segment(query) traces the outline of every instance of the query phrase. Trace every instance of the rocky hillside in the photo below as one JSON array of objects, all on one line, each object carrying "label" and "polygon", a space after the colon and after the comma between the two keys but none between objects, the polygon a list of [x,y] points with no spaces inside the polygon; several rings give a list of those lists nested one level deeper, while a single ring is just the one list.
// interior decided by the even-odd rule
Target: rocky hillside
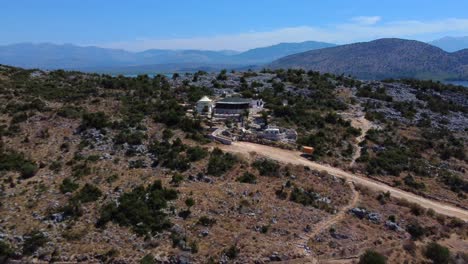
[{"label": "rocky hillside", "polygon": [[[268,111],[261,114],[262,122],[298,130],[298,144],[315,147],[314,159],[411,192],[468,208],[468,146],[468,89],[432,82],[409,80],[363,82],[341,76],[296,70],[229,72],[211,73],[199,72],[167,77],[162,75],[129,77],[91,74],[77,72],[28,70],[0,65],[0,263],[270,263],[274,262],[303,263],[365,259],[369,256],[386,257],[388,263],[430,263],[441,250],[444,257],[439,263],[468,263],[467,248],[468,227],[466,223],[396,197],[391,193],[378,193],[359,185],[354,186],[324,171],[317,171],[313,168],[280,163],[250,152],[248,156],[233,154],[230,149],[205,139],[212,125],[219,127],[237,122],[212,121],[190,114],[195,102],[204,95],[215,97],[235,93],[264,100]],[[375,125],[366,132],[353,124],[358,115]],[[350,166],[361,133],[360,154],[354,166]]]},{"label": "rocky hillside", "polygon": [[468,51],[464,50],[454,53],[449,53],[444,51],[439,48],[417,41],[397,39],[381,39],[373,41],[340,46],[297,54],[285,57],[275,61],[270,66],[273,68],[300,68],[338,74],[350,74],[359,78],[364,79],[405,78],[438,79],[468,79],[467,58]]}]

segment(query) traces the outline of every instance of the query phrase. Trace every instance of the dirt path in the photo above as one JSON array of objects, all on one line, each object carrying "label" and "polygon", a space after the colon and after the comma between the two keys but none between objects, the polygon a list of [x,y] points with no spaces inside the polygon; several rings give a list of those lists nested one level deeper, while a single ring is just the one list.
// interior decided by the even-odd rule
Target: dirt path
[{"label": "dirt path", "polygon": [[[353,183],[348,181],[348,183],[352,191],[352,199],[345,207],[341,208],[338,212],[327,219],[318,223],[317,225],[313,226],[312,232],[308,233],[295,243],[297,246],[298,254],[310,254],[307,249],[308,249],[308,245],[309,241],[313,240],[317,235],[324,231],[329,229],[330,227],[344,219],[348,211],[356,206],[359,199],[359,193],[355,189]],[[310,259],[314,259],[311,256]]]},{"label": "dirt path", "polygon": [[362,147],[358,145],[364,140],[366,136],[368,131],[372,128],[377,127],[370,122],[370,121],[365,118],[365,114],[362,107],[353,107],[350,112],[344,112],[340,115],[345,119],[351,121],[351,125],[355,128],[361,129],[361,135],[357,137],[351,162],[350,163],[350,167],[353,167],[357,159],[361,156]]},{"label": "dirt path", "polygon": [[235,142],[231,145],[224,145],[220,147],[224,150],[235,153],[247,154],[254,152],[258,154],[278,161],[284,163],[307,166],[313,169],[321,171],[327,171],[329,174],[352,181],[353,183],[362,185],[376,191],[386,192],[390,192],[393,197],[405,199],[411,202],[416,203],[425,208],[430,208],[440,214],[459,218],[465,221],[468,221],[468,211],[460,208],[421,197],[415,194],[410,193],[364,177],[344,171],[340,169],[308,160],[300,156],[300,152],[281,149],[247,142]]},{"label": "dirt path", "polygon": [[362,147],[358,145],[364,140],[366,136],[368,131],[373,127],[372,123],[363,116],[354,119],[352,119],[351,123],[353,127],[362,129],[361,130],[361,135],[356,138],[356,141],[355,150],[352,157],[352,161],[350,163],[350,167],[353,167],[356,161],[361,155],[361,151]]}]

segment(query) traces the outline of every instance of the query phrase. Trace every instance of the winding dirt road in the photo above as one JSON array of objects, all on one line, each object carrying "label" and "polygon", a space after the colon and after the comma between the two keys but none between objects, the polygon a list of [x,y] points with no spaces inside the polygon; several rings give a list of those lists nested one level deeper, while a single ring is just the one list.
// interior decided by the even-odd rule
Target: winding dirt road
[{"label": "winding dirt road", "polygon": [[425,208],[431,208],[437,213],[461,219],[468,222],[468,211],[460,208],[421,197],[416,195],[361,176],[344,171],[340,169],[308,160],[300,156],[301,152],[281,149],[268,146],[245,142],[233,142],[233,145],[224,145],[220,148],[229,152],[247,155],[253,152],[258,153],[256,154],[270,158],[282,163],[291,163],[291,164],[307,166],[313,169],[321,171],[326,171],[332,175],[349,180],[356,184],[362,185],[376,191],[386,192],[390,192],[393,197],[404,199],[420,205]]}]

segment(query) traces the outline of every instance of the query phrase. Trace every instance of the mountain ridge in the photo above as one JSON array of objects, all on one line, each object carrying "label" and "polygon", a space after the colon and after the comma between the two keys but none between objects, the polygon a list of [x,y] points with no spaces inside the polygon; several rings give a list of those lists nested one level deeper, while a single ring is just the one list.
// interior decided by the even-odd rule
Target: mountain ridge
[{"label": "mountain ridge", "polygon": [[385,38],[367,42],[362,42],[344,45],[301,53],[287,56],[272,62],[269,66],[273,68],[302,68],[308,70],[314,70],[322,72],[328,72],[336,74],[349,74],[364,79],[407,78],[430,79],[468,79],[468,70],[466,65],[468,61],[468,51],[463,50],[458,52],[450,53],[439,48],[419,41],[393,38]]},{"label": "mountain ridge", "polygon": [[22,43],[0,46],[0,63],[21,67],[28,68],[57,69],[61,68],[65,69],[110,68],[151,65],[174,64],[193,64],[198,63],[202,65],[212,64],[213,65],[244,65],[261,64],[269,62],[281,57],[295,53],[336,45],[329,43],[309,41],[298,43],[282,43],[275,45],[253,49],[243,52],[230,51],[222,50],[218,51],[189,49],[185,50],[151,49],[139,52],[133,52],[120,49],[111,49],[94,46],[78,46],[71,44],[35,43]]}]

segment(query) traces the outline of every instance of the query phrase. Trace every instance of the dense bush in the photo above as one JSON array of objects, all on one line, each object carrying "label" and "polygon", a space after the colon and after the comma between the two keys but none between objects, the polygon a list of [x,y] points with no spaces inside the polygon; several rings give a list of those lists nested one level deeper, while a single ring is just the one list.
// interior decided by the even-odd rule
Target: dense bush
[{"label": "dense bush", "polygon": [[14,253],[13,249],[10,246],[10,245],[5,242],[0,240],[0,263],[7,263],[7,261]]},{"label": "dense bush", "polygon": [[236,259],[238,256],[240,252],[240,249],[235,245],[233,245],[230,247],[226,250],[225,249],[225,254],[228,258],[232,260],[232,259]]},{"label": "dense bush", "polygon": [[232,154],[228,153],[223,153],[220,149],[216,148],[215,148],[210,155],[210,159],[209,160],[207,169],[207,173],[214,176],[220,176],[222,175],[233,167],[237,161],[237,160]]},{"label": "dense bush", "polygon": [[157,263],[153,255],[149,254],[146,255],[141,259],[139,263],[142,264],[155,264]]},{"label": "dense bush", "polygon": [[255,184],[257,180],[256,176],[251,173],[247,172],[246,171],[243,175],[238,177],[237,180],[239,182],[244,183]]},{"label": "dense bush", "polygon": [[85,203],[93,202],[99,199],[102,195],[102,194],[101,190],[97,187],[88,183],[87,182],[83,188],[72,198],[75,200],[80,202]]},{"label": "dense bush", "polygon": [[398,176],[401,172],[408,168],[409,164],[409,159],[410,155],[405,149],[401,148],[388,147],[382,152],[378,153],[376,157],[370,159],[367,168],[368,173],[373,174],[387,174],[394,175]]},{"label": "dense bush", "polygon": [[20,173],[23,178],[29,178],[34,176],[38,169],[36,164],[29,160],[25,158],[23,154],[10,150],[6,151],[4,150],[0,150],[0,171],[15,171]]},{"label": "dense bush", "polygon": [[276,162],[272,160],[268,159],[258,159],[252,164],[254,168],[256,168],[262,176],[272,176],[276,177],[280,175],[279,174],[280,165]]},{"label": "dense bush", "polygon": [[48,238],[42,232],[35,230],[30,233],[26,234],[23,246],[23,254],[26,255],[31,255],[38,249],[44,245],[48,242]]},{"label": "dense bush", "polygon": [[[295,202],[301,204],[305,206],[311,206],[315,208],[329,212],[333,212],[334,208],[330,205],[326,203],[319,200],[321,196],[317,193],[312,190],[313,189],[306,190],[295,187],[294,187],[290,194],[290,201]],[[281,196],[281,193],[277,192],[277,196]]]},{"label": "dense bush", "polygon": [[73,192],[79,188],[79,184],[75,182],[71,179],[69,178],[65,178],[60,186],[60,191],[65,194],[66,193]]},{"label": "dense bush", "polygon": [[413,240],[417,240],[422,237],[424,236],[425,232],[424,228],[418,223],[416,221],[415,223],[409,224],[406,228],[407,232],[412,236]]},{"label": "dense bush", "polygon": [[193,162],[198,161],[208,156],[208,151],[201,147],[197,146],[193,147],[189,147],[187,150],[187,156],[189,160]]},{"label": "dense bush", "polygon": [[145,133],[144,133],[140,131],[131,131],[127,129],[122,131],[121,131],[115,136],[114,141],[117,144],[122,144],[126,143],[130,145],[140,145],[146,137]]},{"label": "dense bush", "polygon": [[386,90],[385,88],[378,88],[374,90],[369,86],[364,86],[360,88],[359,88],[356,94],[356,95],[360,97],[364,97],[371,98],[383,101],[391,102],[393,98],[391,96],[387,95]]},{"label": "dense bush", "polygon": [[61,116],[62,117],[72,119],[76,119],[80,117],[83,110],[81,108],[72,106],[64,106],[57,111],[57,115]]},{"label": "dense bush", "polygon": [[386,257],[377,252],[371,250],[367,250],[360,258],[358,264],[385,264],[386,262]]},{"label": "dense bush", "polygon": [[414,178],[413,176],[409,175],[404,178],[404,183],[408,186],[417,190],[421,190],[425,189],[425,184],[422,182],[417,182]]},{"label": "dense bush", "polygon": [[83,129],[87,129],[91,128],[100,129],[107,127],[111,124],[110,123],[109,119],[105,113],[101,112],[97,112],[95,113],[86,113],[83,115],[81,124],[80,128]]},{"label": "dense bush", "polygon": [[430,242],[427,246],[424,252],[425,256],[433,262],[431,263],[438,264],[448,264],[450,260],[450,252],[448,248],[440,245],[434,242]]},{"label": "dense bush", "polygon": [[166,141],[160,142],[157,141],[150,145],[149,150],[152,154],[154,154],[157,158],[155,165],[159,164],[164,167],[174,170],[185,171],[190,168],[190,160],[184,155],[181,153],[187,149],[187,147],[181,141],[180,139],[175,139],[172,144]]},{"label": "dense bush", "polygon": [[97,227],[104,227],[107,222],[112,221],[120,225],[131,227],[133,231],[140,235],[154,234],[169,228],[171,224],[164,210],[167,206],[168,201],[177,199],[177,192],[172,189],[167,189],[163,187],[161,181],[157,181],[146,188],[142,186],[137,187],[130,192],[125,193],[118,199],[118,203],[110,203],[102,208],[100,217],[97,223]]}]

